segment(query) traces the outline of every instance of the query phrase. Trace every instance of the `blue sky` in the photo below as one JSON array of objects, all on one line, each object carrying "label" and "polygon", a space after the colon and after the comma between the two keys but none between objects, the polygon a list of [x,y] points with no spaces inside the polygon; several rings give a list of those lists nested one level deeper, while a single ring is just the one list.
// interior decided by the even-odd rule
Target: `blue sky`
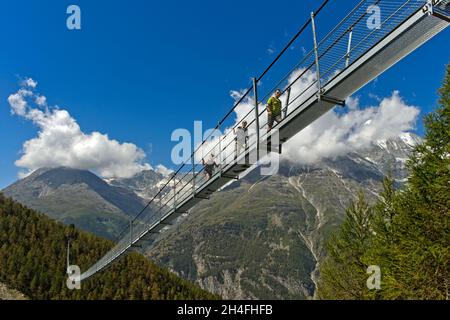
[{"label": "blue sky", "polygon": [[[23,143],[36,136],[37,128],[29,121],[11,114],[7,98],[18,90],[21,79],[29,76],[39,82],[38,91],[47,97],[49,103],[67,110],[85,132],[99,131],[121,142],[130,142],[143,149],[152,165],[162,163],[170,167],[170,153],[174,143],[170,141],[171,132],[177,128],[192,129],[194,120],[200,120],[211,127],[227,112],[233,102],[229,91],[248,87],[250,76],[259,75],[275,56],[268,51],[278,52],[309,16],[310,11],[317,5],[317,1],[233,1],[124,1],[50,0],[32,1],[1,1],[0,38],[2,45],[0,55],[0,189],[17,180],[18,168],[13,164],[20,156]],[[356,94],[369,103],[369,94],[385,97],[397,89],[408,103],[420,107],[422,113],[430,112],[436,106],[438,89],[443,79],[445,66],[449,59],[450,34],[447,30],[419,49]],[[69,31],[66,27],[66,8],[71,4],[78,4],[82,11],[82,31]],[[356,1],[333,0],[323,19],[323,27],[336,16],[344,14]],[[423,132],[419,124],[418,133]]]}]

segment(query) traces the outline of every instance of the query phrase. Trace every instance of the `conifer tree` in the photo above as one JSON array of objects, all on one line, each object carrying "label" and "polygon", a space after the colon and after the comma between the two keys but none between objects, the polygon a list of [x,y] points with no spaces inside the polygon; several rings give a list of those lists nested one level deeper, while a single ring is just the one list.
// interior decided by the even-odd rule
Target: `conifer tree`
[{"label": "conifer tree", "polygon": [[353,202],[346,211],[346,217],[338,233],[332,235],[328,243],[328,257],[322,265],[320,270],[321,278],[319,285],[319,298],[324,299],[365,299],[367,295],[365,284],[367,266],[363,259],[364,254],[370,245],[372,210],[367,203],[363,193],[360,193],[357,201]]},{"label": "conifer tree", "polygon": [[[364,199],[360,199],[348,209],[346,219],[338,234],[330,239],[328,256],[321,268],[321,280],[319,288],[319,296],[323,298],[333,298],[356,299],[360,298],[383,299],[449,299],[450,273],[450,88],[450,66],[449,64],[440,94],[439,106],[437,110],[425,117],[424,123],[426,131],[423,143],[415,147],[407,164],[410,175],[407,185],[400,190],[395,190],[392,181],[387,178],[384,184],[384,192],[378,202],[372,208],[366,209]],[[364,286],[367,275],[363,276],[363,266],[376,265],[381,268],[381,290],[370,290]],[[355,217],[363,217],[365,212],[371,212],[367,215],[369,224],[364,229]]]}]

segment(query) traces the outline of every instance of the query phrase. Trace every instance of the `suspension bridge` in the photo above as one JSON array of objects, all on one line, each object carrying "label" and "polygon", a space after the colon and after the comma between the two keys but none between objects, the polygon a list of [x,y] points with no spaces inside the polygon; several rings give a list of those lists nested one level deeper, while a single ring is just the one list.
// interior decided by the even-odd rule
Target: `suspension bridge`
[{"label": "suspension bridge", "polygon": [[[283,144],[317,119],[336,106],[344,106],[347,98],[429,40],[447,28],[450,23],[450,0],[363,0],[358,3],[330,29],[330,21],[320,22],[321,15],[325,15],[331,1],[324,1],[262,74],[253,80],[252,86],[242,93],[232,108],[218,123],[215,130],[225,132],[217,135],[212,134],[201,143],[142,210],[131,221],[121,234],[120,239],[115,246],[82,274],[80,280],[84,280],[103,270],[123,255],[141,245],[151,246],[157,239],[161,231],[176,223],[181,216],[187,214],[197,204],[230,183],[241,178],[260,163],[267,152],[281,152]],[[267,130],[267,111],[263,104],[277,87],[282,89],[282,121],[271,131]],[[251,134],[247,147],[240,154],[236,154],[234,129],[246,120]],[[200,160],[214,153],[219,167],[211,177],[207,177]],[[293,45],[300,39],[304,51],[302,58],[292,57]],[[427,62],[422,66],[414,66],[426,70]],[[448,50],[448,44],[442,47]]]}]

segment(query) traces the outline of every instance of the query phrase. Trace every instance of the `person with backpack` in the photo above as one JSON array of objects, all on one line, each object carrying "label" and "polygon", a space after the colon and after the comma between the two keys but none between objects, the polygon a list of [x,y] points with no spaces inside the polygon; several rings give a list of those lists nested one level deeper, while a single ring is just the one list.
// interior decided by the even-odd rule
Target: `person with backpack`
[{"label": "person with backpack", "polygon": [[281,114],[282,108],[282,103],[280,99],[278,99],[282,96],[281,90],[277,89],[272,97],[268,100],[267,104],[268,120],[268,131],[269,133],[272,129],[275,121],[276,121],[278,125],[282,120]]},{"label": "person with backpack", "polygon": [[209,157],[206,161],[203,159],[202,158],[202,163],[204,167],[205,171],[205,174],[208,180],[212,178],[214,171],[214,169],[218,167],[217,163],[215,161],[215,157],[213,153],[211,153]]}]

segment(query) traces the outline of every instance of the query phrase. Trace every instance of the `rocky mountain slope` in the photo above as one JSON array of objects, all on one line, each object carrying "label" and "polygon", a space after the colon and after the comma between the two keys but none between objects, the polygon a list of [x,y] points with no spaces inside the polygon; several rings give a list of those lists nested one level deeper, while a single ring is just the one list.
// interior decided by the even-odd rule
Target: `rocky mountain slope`
[{"label": "rocky mountain slope", "polygon": [[331,233],[342,222],[347,205],[360,192],[364,192],[369,201],[374,201],[380,193],[384,176],[389,173],[401,184],[407,180],[405,161],[412,146],[421,139],[409,133],[395,139],[379,142],[362,152],[354,153],[335,159],[325,159],[313,166],[304,166],[283,162],[278,174],[270,177],[262,177],[255,171],[239,182],[212,196],[211,200],[203,202],[194,209],[182,223],[165,233],[155,247],[148,251],[149,257],[170,268],[180,275],[197,283],[205,289],[231,299],[305,299],[314,297],[318,276],[318,266],[325,253],[325,242]]},{"label": "rocky mountain slope", "polygon": [[110,179],[104,180],[112,186],[124,188],[132,191],[142,198],[145,199],[152,199],[157,193],[164,185],[167,180],[167,177],[160,173],[153,170],[146,170],[137,174],[133,177],[129,178],[122,178]]},{"label": "rocky mountain slope", "polygon": [[42,212],[50,217],[68,224],[73,224],[83,230],[92,232],[100,236],[111,239],[128,223],[130,215],[134,215],[143,208],[143,200],[131,190],[115,186],[111,186],[91,172],[62,167],[51,169],[39,169],[24,179],[18,181],[2,191],[6,195],[29,207]]}]

